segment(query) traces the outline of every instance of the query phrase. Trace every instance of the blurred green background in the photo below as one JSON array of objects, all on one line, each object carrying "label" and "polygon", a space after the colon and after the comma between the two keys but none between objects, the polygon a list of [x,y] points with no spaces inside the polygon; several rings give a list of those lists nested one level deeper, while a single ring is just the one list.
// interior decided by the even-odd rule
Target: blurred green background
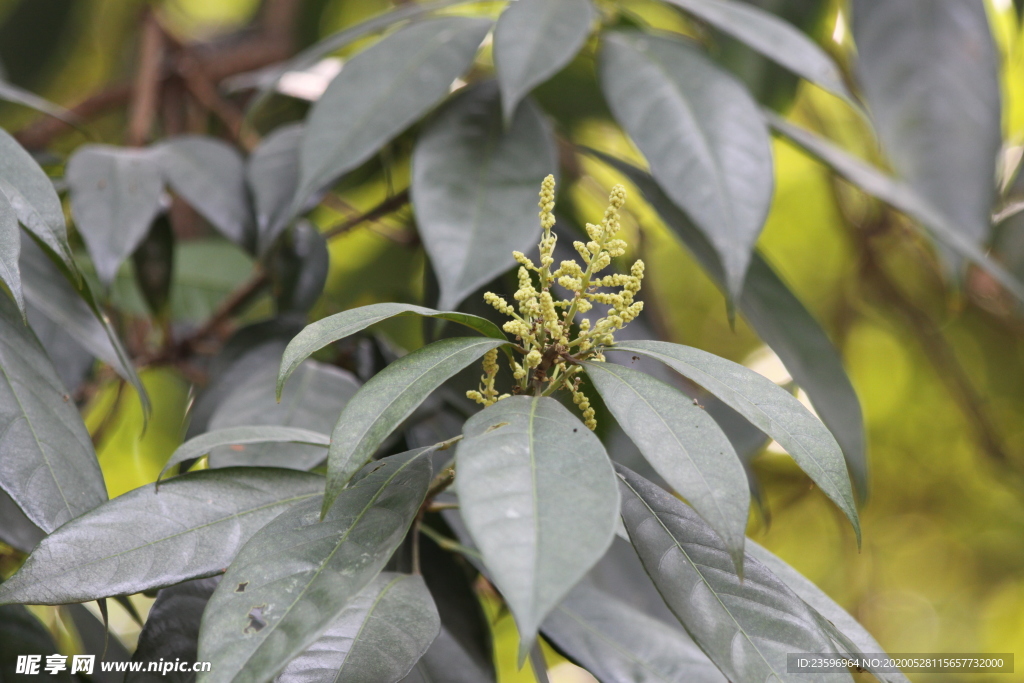
[{"label": "blurred green background", "polygon": [[[944,281],[930,247],[895,216],[786,143],[776,141],[776,191],[771,216],[759,243],[772,263],[823,324],[842,354],[865,411],[871,469],[871,495],[863,510],[864,545],[859,551],[848,524],[779,448],[770,445],[754,464],[766,492],[765,511],[752,516],[750,535],[804,573],[859,619],[890,652],[1015,652],[1019,674],[992,677],[999,682],[1024,679],[1024,322],[978,273],[971,273],[960,290]],[[0,0],[0,58],[7,80],[69,107],[109,84],[131,80],[141,13],[150,5],[180,41],[213,41],[246,25],[260,6],[257,0]],[[780,383],[788,380],[784,369],[741,320],[732,330],[721,294],[634,191],[626,227],[647,265],[648,323],[665,336],[749,364]],[[112,496],[151,480],[179,442],[189,395],[187,378],[166,367],[142,375],[156,406],[148,431],[138,438],[139,404],[115,384],[100,386],[84,407]],[[423,289],[423,256],[402,216],[361,227],[331,243],[331,274],[316,316],[375,301],[420,299]],[[867,123],[843,104],[811,86],[792,87],[778,72],[747,70],[770,102],[799,123],[828,135],[861,156],[882,164]],[[537,94],[582,143],[640,158],[606,117],[592,80],[592,57],[584,55]],[[1004,135],[1014,144],[1024,144],[1024,33],[1010,0],[990,0],[989,10],[1003,57]],[[300,46],[394,6],[387,0],[305,0],[297,28]],[[790,13],[841,61],[852,52],[842,1],[761,3]],[[608,187],[618,180],[604,168],[583,160],[577,178],[561,192],[578,216],[600,216]],[[208,309],[248,273],[243,261],[238,278],[203,279],[210,269],[198,269],[188,302]],[[494,613],[505,682],[533,680],[529,672],[514,672],[514,629],[508,616]],[[654,2],[631,0],[619,4],[665,30],[688,31],[680,15]],[[350,206],[372,207],[387,191],[382,179],[340,193]],[[122,110],[91,122],[90,129],[105,142],[122,143],[125,120]],[[255,123],[262,133],[296,116],[296,103],[278,98]],[[15,131],[37,118],[33,112],[7,104],[0,106],[0,125]],[[407,151],[398,146],[392,183],[403,188]],[[390,331],[402,346],[417,344],[415,329],[395,325]],[[74,132],[55,141],[54,151],[69,151],[86,139]],[[554,681],[587,680],[566,666],[554,668]],[[323,227],[336,221],[339,215],[324,209],[316,217]],[[913,680],[958,680],[955,676],[917,675]],[[53,624],[56,613],[37,610]],[[117,619],[128,640],[132,630]]]}]

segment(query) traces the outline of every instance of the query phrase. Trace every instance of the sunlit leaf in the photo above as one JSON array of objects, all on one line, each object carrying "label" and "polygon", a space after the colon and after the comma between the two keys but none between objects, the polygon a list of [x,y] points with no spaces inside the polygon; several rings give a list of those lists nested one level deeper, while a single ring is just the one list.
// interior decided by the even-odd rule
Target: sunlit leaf
[{"label": "sunlit leaf", "polygon": [[114,499],[67,524],[45,538],[15,575],[0,585],[0,603],[59,604],[86,601],[113,595],[132,594],[222,572],[245,542],[262,527],[294,504],[314,500],[318,505],[323,483],[321,476],[287,470],[242,468],[189,473],[166,481],[159,486],[145,486]]},{"label": "sunlit leaf", "polygon": [[487,338],[451,338],[434,342],[393,362],[365,383],[346,405],[339,418],[332,434],[328,458],[327,488],[324,498],[324,513],[328,510],[339,492],[359,469],[370,460],[387,437],[436,389],[445,381],[492,349],[502,345],[503,341]]},{"label": "sunlit leaf", "polygon": [[497,325],[483,318],[465,313],[439,311],[410,304],[382,303],[362,307],[329,316],[307,326],[289,343],[282,358],[276,393],[280,397],[285,383],[298,366],[317,350],[377,323],[392,317],[414,315],[437,318],[461,324],[491,338],[505,340],[505,336]]},{"label": "sunlit leaf", "polygon": [[301,152],[300,181],[292,213],[300,211],[309,198],[364,162],[446,96],[453,81],[468,69],[484,37],[491,27],[491,21],[482,18],[444,17],[415,23],[390,35],[350,60],[313,107],[308,117]]},{"label": "sunlit leaf", "polygon": [[743,416],[761,431],[777,440],[816,484],[846,515],[853,525],[859,541],[860,535],[859,521],[851,483],[841,449],[829,430],[790,393],[767,378],[743,366],[695,348],[660,341],[635,341],[616,345],[616,349],[626,352],[643,354],[657,359],[706,389]]},{"label": "sunlit leaf", "polygon": [[590,0],[521,0],[509,4],[500,17],[494,32],[494,60],[501,91],[503,119],[511,123],[519,103],[532,89],[552,76],[568,64],[584,44],[590,32],[596,13]]},{"label": "sunlit leaf", "polygon": [[655,469],[673,489],[686,498],[725,542],[738,570],[742,571],[743,548],[750,503],[750,493],[744,469],[729,440],[710,415],[677,389],[642,372],[609,363],[586,363],[586,373],[618,423]]},{"label": "sunlit leaf", "polygon": [[649,161],[653,176],[668,196],[689,215],[715,249],[724,270],[724,284],[729,297],[739,297],[755,243],[766,219],[774,187],[772,154],[769,136],[756,104],[743,85],[692,46],[675,39],[635,33],[612,33],[604,37],[600,63],[601,84],[612,112]]},{"label": "sunlit leaf", "polygon": [[755,5],[731,0],[666,0],[736,39],[794,73],[849,101],[854,101],[844,81],[842,72],[829,55],[809,37],[792,25]]},{"label": "sunlit leaf", "polygon": [[187,135],[169,139],[152,148],[167,182],[174,191],[206,219],[223,235],[235,243],[251,250],[255,248],[256,238],[254,221],[250,211],[245,176],[244,161],[234,147],[214,138],[195,135]]},{"label": "sunlit leaf", "polygon": [[[341,369],[312,361],[304,362],[283,392],[280,403],[275,400],[276,357],[273,362],[255,369],[228,395],[223,398],[210,420],[210,430],[257,425],[299,428],[322,434],[330,434],[344,408],[359,389],[359,384],[352,375]],[[279,444],[255,445],[240,451],[225,447],[216,449],[211,453],[211,466],[220,467],[235,465],[279,466],[295,469],[309,469],[322,463],[328,454],[321,446]]]},{"label": "sunlit leaf", "polygon": [[439,632],[440,620],[432,598],[422,577],[382,571],[375,579],[350,601],[316,642],[289,663],[277,679],[278,683],[395,683],[403,678],[426,651]]},{"label": "sunlit leaf", "polygon": [[897,173],[945,217],[956,231],[977,246],[987,242],[995,184],[996,159],[1001,145],[1000,60],[990,29],[985,4],[970,0],[949,0],[937,3],[930,0],[855,0],[852,4],[852,32],[858,48],[855,66],[878,134]]},{"label": "sunlit leaf", "polygon": [[542,624],[542,633],[562,651],[601,680],[629,683],[673,683],[683,680],[694,683],[726,683],[726,679],[685,633],[640,611],[635,606],[583,579],[552,612]]},{"label": "sunlit leaf", "polygon": [[[742,582],[734,572],[730,555],[718,537],[689,506],[632,472],[619,466],[623,498],[622,518],[643,564],[668,605],[695,641],[733,683],[762,683],[771,679],[786,682],[803,680],[800,674],[787,674],[787,653],[832,654],[836,652],[830,639],[823,631],[814,611],[758,561],[748,556],[745,560],[745,574]],[[849,673],[819,674],[819,681],[851,681]]]},{"label": "sunlit leaf", "polygon": [[153,221],[162,210],[163,181],[156,158],[152,151],[103,145],[85,145],[77,149],[67,163],[65,178],[70,189],[72,211],[78,231],[86,245],[99,278],[105,284],[112,282],[120,266],[136,249],[145,237]]},{"label": "sunlit leaf", "polygon": [[36,337],[24,323],[16,305],[6,296],[0,296],[0,454],[0,486],[11,496],[32,522],[48,533],[100,504],[108,498],[93,447],[81,418]]},{"label": "sunlit leaf", "polygon": [[[840,445],[860,496],[866,498],[868,481],[863,419],[860,403],[837,351],[819,324],[759,252],[754,252],[747,282],[737,302],[738,307],[752,327],[780,358],[796,383],[806,391],[816,411]],[[668,199],[649,175],[632,165],[610,156],[594,153],[598,157],[624,174],[643,192],[645,198],[670,228],[685,244],[707,273],[721,285],[724,279],[721,267],[712,247],[701,233]]]},{"label": "sunlit leaf", "polygon": [[455,308],[466,296],[514,265],[512,251],[526,251],[536,242],[541,229],[536,213],[538,189],[544,177],[557,171],[557,153],[552,132],[541,111],[530,99],[523,102],[507,130],[502,122],[497,84],[491,81],[464,92],[444,108],[421,135],[413,155],[412,199],[419,231],[440,285],[440,308]]},{"label": "sunlit leaf", "polygon": [[465,439],[458,444],[456,484],[462,515],[495,584],[514,615],[521,635],[520,662],[525,658],[545,617],[606,551],[613,538],[619,498],[610,461],[600,441],[573,415],[553,398],[521,396],[504,399],[471,417],[464,426]]},{"label": "sunlit leaf", "polygon": [[72,274],[78,274],[67,239],[67,232],[61,202],[50,179],[31,156],[5,131],[0,128],[0,191],[14,209],[19,221],[65,264]]},{"label": "sunlit leaf", "polygon": [[198,659],[213,662],[212,671],[199,677],[204,682],[248,681],[259,683],[271,680],[296,656],[313,644],[357,594],[375,578],[403,539],[427,491],[432,472],[429,458],[423,450],[382,459],[370,473],[342,492],[322,522],[317,499],[286,512],[256,534],[240,551],[211,599],[202,621]]}]

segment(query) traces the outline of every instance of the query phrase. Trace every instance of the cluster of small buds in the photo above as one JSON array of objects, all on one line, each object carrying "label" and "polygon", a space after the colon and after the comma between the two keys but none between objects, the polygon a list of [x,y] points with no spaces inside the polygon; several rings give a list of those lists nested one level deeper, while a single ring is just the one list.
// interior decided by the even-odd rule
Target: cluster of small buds
[{"label": "cluster of small buds", "polygon": [[[626,243],[616,237],[621,227],[620,211],[626,200],[625,188],[617,184],[612,190],[601,225],[587,224],[588,242],[573,242],[586,268],[573,260],[565,260],[553,271],[556,237],[551,230],[555,223],[554,211],[555,183],[553,176],[548,176],[543,182],[540,194],[540,221],[543,231],[539,247],[540,263],[536,264],[522,252],[512,252],[518,264],[518,289],[514,296],[517,307],[490,291],[484,295],[485,302],[512,319],[503,324],[503,330],[517,338],[523,358],[521,364],[511,360],[517,393],[528,393],[533,382],[533,393],[547,395],[561,388],[570,390],[588,428],[595,429],[594,409],[579,388],[579,360],[603,361],[602,347],[614,344],[614,333],[637,317],[644,305],[635,298],[641,287],[645,264],[638,259],[628,274],[597,275],[626,252]],[[497,370],[497,350],[484,357],[484,374],[480,390],[468,392],[466,396],[489,406],[500,399],[493,385]],[[589,312],[595,304],[608,306],[607,315],[593,323],[585,317],[578,324],[578,336],[571,341],[571,332],[577,314]],[[570,291],[570,298],[556,301],[550,289],[556,283]],[[598,291],[603,288],[619,288],[618,292]]]}]

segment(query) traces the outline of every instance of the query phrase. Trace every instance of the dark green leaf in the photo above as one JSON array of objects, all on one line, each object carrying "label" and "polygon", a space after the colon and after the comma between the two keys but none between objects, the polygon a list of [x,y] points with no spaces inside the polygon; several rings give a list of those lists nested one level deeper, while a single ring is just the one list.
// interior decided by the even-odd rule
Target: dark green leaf
[{"label": "dark green leaf", "polygon": [[[0,606],[0,681],[8,682],[29,680],[44,683],[60,681],[64,683],[70,680],[66,671],[56,675],[45,672],[45,656],[57,653],[58,649],[46,627],[22,605]],[[30,676],[16,673],[18,655],[41,655],[40,665],[37,675]]]},{"label": "dark green leaf", "polygon": [[1000,60],[990,31],[986,7],[975,0],[897,0],[854,0],[852,30],[857,46],[856,68],[878,134],[896,171],[963,236],[976,246],[987,242],[990,229],[990,214],[995,193],[995,167],[1001,144],[1001,110],[998,66]]},{"label": "dark green leaf", "polygon": [[767,378],[743,366],[695,348],[666,342],[650,341],[635,341],[617,345],[615,349],[646,355],[657,359],[706,389],[743,416],[761,431],[775,439],[822,490],[849,517],[860,541],[860,526],[851,483],[841,449],[829,430],[790,393]]},{"label": "dark green leaf", "polygon": [[70,621],[81,645],[81,654],[94,656],[96,660],[91,680],[97,683],[122,683],[125,679],[125,673],[116,671],[103,671],[100,662],[127,662],[131,660],[131,656],[117,635],[109,632],[107,624],[81,604],[63,605],[59,611],[66,627]]},{"label": "dark green leaf", "polygon": [[289,343],[282,357],[276,395],[281,396],[285,382],[302,362],[319,349],[391,317],[414,315],[437,318],[461,324],[494,339],[507,340],[498,326],[483,318],[469,314],[440,311],[409,304],[384,303],[361,307],[330,316],[307,326]]},{"label": "dark green leaf", "polygon": [[452,376],[478,359],[491,349],[501,346],[503,341],[487,338],[449,338],[432,343],[397,360],[366,382],[345,406],[332,433],[328,461],[327,485],[323,510],[327,511],[340,491],[360,468],[370,460],[384,441],[431,393]]},{"label": "dark green leaf", "polygon": [[71,207],[77,228],[88,250],[100,281],[108,285],[112,282],[121,264],[144,239],[153,221],[162,209],[163,182],[157,160],[152,151],[103,145],[86,145],[78,148],[68,161],[65,176],[71,195]]},{"label": "dark green leaf", "polygon": [[173,190],[205,218],[225,237],[249,250],[254,250],[256,242],[255,227],[250,209],[245,179],[245,164],[238,152],[226,143],[206,136],[188,135],[170,139],[153,148],[166,180]]},{"label": "dark green leaf", "polygon": [[295,657],[312,645],[359,592],[374,579],[403,539],[426,494],[432,472],[429,458],[423,450],[384,459],[367,475],[342,492],[321,523],[318,513],[321,501],[315,500],[292,509],[261,530],[243,547],[211,599],[202,622],[198,660],[213,662],[212,671],[203,678],[206,683],[242,682],[261,683],[271,680]]},{"label": "dark green leaf", "polygon": [[[816,614],[780,580],[756,560],[748,556],[745,560],[745,576],[742,582],[734,572],[729,554],[718,537],[691,508],[658,487],[620,466],[621,487],[623,496],[622,517],[631,539],[646,569],[668,605],[696,642],[732,683],[763,683],[771,678],[785,683],[803,680],[802,674],[787,674],[787,653],[835,654],[831,640],[821,629]],[[817,681],[852,681],[848,673],[819,675]]]},{"label": "dark green leaf", "polygon": [[5,196],[0,191],[0,281],[6,284],[20,312],[25,316],[25,306],[19,266],[19,260],[21,248],[21,236],[19,228],[17,215]]},{"label": "dark green leaf", "polygon": [[912,218],[932,233],[935,238],[958,255],[974,263],[985,270],[1019,299],[1024,300],[1024,284],[986,254],[976,243],[977,235],[973,236],[960,224],[954,223],[909,185],[856,158],[828,141],[769,112],[764,112],[771,126],[814,157],[821,161],[852,183],[866,192],[878,198]]},{"label": "dark green leaf", "polygon": [[166,314],[173,280],[174,258],[176,239],[169,215],[165,213],[157,217],[148,233],[132,255],[136,282],[152,316],[161,320]]},{"label": "dark green leaf", "polygon": [[70,401],[45,352],[33,333],[24,323],[14,303],[7,296],[0,296],[0,454],[0,486],[15,500],[31,521],[48,533],[102,503],[107,499],[104,482],[89,435],[74,403]]},{"label": "dark green leaf", "polygon": [[74,127],[79,119],[74,113],[31,92],[6,81],[0,80],[0,99],[25,106],[58,119]]},{"label": "dark green leaf", "polygon": [[674,683],[681,680],[690,683],[726,683],[726,679],[685,633],[640,611],[633,606],[585,580],[576,586],[547,618],[542,627],[543,634],[576,662],[601,680],[619,683]]},{"label": "dark green leaf", "polygon": [[246,169],[246,178],[253,195],[258,233],[258,253],[264,253],[287,226],[291,204],[298,183],[299,151],[304,128],[302,123],[281,126],[268,135],[250,156]]},{"label": "dark green leaf", "polygon": [[509,4],[500,17],[494,32],[494,62],[501,88],[503,119],[511,123],[518,104],[533,88],[547,80],[570,62],[584,44],[597,14],[590,0],[520,0]]},{"label": "dark green leaf", "polygon": [[240,547],[259,529],[295,503],[319,498],[324,479],[316,475],[287,470],[242,468],[230,470],[201,471],[172,478],[158,487],[146,485],[122,495],[67,524],[42,541],[18,572],[0,587],[0,603],[61,604],[86,601],[114,595],[131,594],[219,573],[229,564]]},{"label": "dark green leaf", "polygon": [[110,321],[101,308],[89,284],[83,280],[80,288],[76,287],[31,239],[22,242],[21,267],[25,296],[30,305],[46,318],[70,335],[79,344],[95,357],[112,367],[114,371],[135,388],[147,414],[149,410],[149,398],[130,359]]},{"label": "dark green leaf", "polygon": [[676,205],[686,211],[714,247],[723,267],[725,289],[731,298],[739,297],[755,243],[766,219],[773,192],[773,162],[769,135],[753,99],[734,77],[712,63],[695,48],[678,40],[641,34],[615,33],[606,36],[601,54],[600,73],[603,91],[616,118],[648,159],[654,178]]},{"label": "dark green leaf", "polygon": [[465,439],[457,445],[457,487],[462,515],[494,582],[515,617],[521,637],[520,663],[532,646],[541,622],[607,550],[613,538],[619,498],[610,461],[600,441],[568,410],[552,398],[523,396],[504,399],[471,417],[464,427]]},{"label": "dark green leaf", "polygon": [[472,0],[438,0],[420,4],[405,4],[334,34],[330,35],[304,50],[274,71],[266,81],[261,84],[260,91],[248,106],[247,115],[250,116],[269,99],[272,91],[286,73],[293,71],[302,71],[314,65],[324,57],[348,46],[364,36],[384,30],[400,22],[418,18],[431,12],[455,5],[467,3]]},{"label": "dark green leaf", "polygon": [[[170,661],[179,660],[189,662],[197,661],[198,636],[202,614],[211,595],[219,582],[221,577],[211,577],[178,584],[161,590],[151,608],[131,661],[141,662]],[[197,676],[191,672],[170,672],[166,674],[142,671],[127,674],[125,683],[192,683]]]},{"label": "dark green leaf", "polygon": [[[762,256],[755,251],[747,283],[737,303],[740,310],[761,338],[774,350],[797,383],[806,391],[815,409],[840,445],[861,497],[866,497],[868,482],[863,421],[860,404],[837,351],[819,324]],[[596,152],[598,157],[626,175],[643,193],[646,199],[695,256],[706,272],[720,284],[724,281],[721,267],[712,247],[701,233],[668,199],[648,174],[627,163]]]},{"label": "dark green leaf", "polygon": [[557,172],[557,152],[552,132],[540,109],[530,99],[523,102],[507,130],[502,122],[497,84],[492,81],[467,89],[445,107],[422,134],[413,154],[412,197],[418,228],[440,285],[440,308],[454,308],[473,291],[515,265],[511,251],[527,251],[541,233],[536,211],[538,189],[545,176]]},{"label": "dark green leaf", "polygon": [[[278,402],[274,398],[275,366],[269,363],[252,371],[230,394],[223,399],[210,420],[209,429],[214,430],[252,425],[278,426],[305,429],[321,434],[329,434],[333,429],[342,410],[359,389],[359,384],[349,373],[341,369],[308,360],[300,368]],[[309,469],[323,463],[328,453],[319,446],[277,444],[264,446],[254,446],[239,452],[228,448],[218,448],[211,453],[211,466],[254,465],[287,467],[293,469]]]},{"label": "dark green leaf", "polygon": [[0,488],[0,541],[24,553],[29,553],[45,535],[41,529],[29,520],[10,496]]},{"label": "dark green leaf", "polygon": [[277,683],[395,683],[403,678],[426,651],[438,634],[440,625],[437,609],[422,577],[383,572],[350,601],[315,643],[288,664],[277,679]]},{"label": "dark green leaf", "polygon": [[854,99],[845,84],[842,73],[830,56],[810,38],[791,24],[760,8],[747,3],[730,0],[666,0],[723,32],[741,41],[751,48],[798,75],[843,98],[852,103]]},{"label": "dark green leaf", "polygon": [[330,444],[330,436],[300,428],[280,426],[240,426],[218,429],[194,438],[184,443],[171,455],[164,468],[164,472],[182,462],[195,459],[210,453],[219,446],[234,446],[233,450],[241,453],[245,453],[244,444],[293,443],[313,445],[325,448]]},{"label": "dark green leaf", "polygon": [[78,273],[67,239],[67,232],[61,202],[50,179],[31,156],[5,131],[0,128],[0,190],[14,209],[19,221],[50,250],[59,257],[73,275]]},{"label": "dark green leaf", "polygon": [[371,157],[385,144],[405,129],[446,96],[453,81],[468,69],[483,39],[491,27],[491,21],[482,18],[446,17],[426,20],[401,29],[350,60],[310,111],[301,151],[300,182],[292,213],[298,213],[311,197]]},{"label": "dark green leaf", "polygon": [[316,226],[305,220],[299,220],[287,237],[279,242],[273,253],[269,266],[274,298],[279,313],[294,312],[304,314],[309,312],[320,298],[327,280],[330,264],[330,257],[326,239]]},{"label": "dark green leaf", "polygon": [[743,547],[750,506],[750,492],[744,469],[729,440],[710,415],[675,388],[644,373],[610,363],[586,363],[586,371],[608,409],[658,473],[699,512],[724,541],[732,556],[738,571],[742,571]]},{"label": "dark green leaf", "polygon": [[[886,652],[863,626],[812,582],[769,551],[753,541],[747,541],[748,554],[762,563],[813,609],[826,620],[825,631],[831,635],[833,630],[843,635],[856,649],[846,650],[846,654],[857,655]],[[908,683],[907,678],[902,673],[872,671],[884,683]],[[842,643],[836,643],[842,647]]]}]

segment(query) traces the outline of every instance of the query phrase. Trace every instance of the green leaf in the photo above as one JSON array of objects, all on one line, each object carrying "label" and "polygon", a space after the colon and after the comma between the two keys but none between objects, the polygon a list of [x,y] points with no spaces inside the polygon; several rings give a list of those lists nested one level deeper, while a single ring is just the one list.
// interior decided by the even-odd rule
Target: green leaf
[{"label": "green leaf", "polygon": [[298,183],[299,163],[299,150],[304,130],[303,123],[282,125],[269,134],[250,156],[246,168],[246,178],[254,200],[258,238],[258,253],[264,253],[288,225],[291,203]]},{"label": "green leaf", "polygon": [[79,118],[74,113],[31,92],[4,80],[0,80],[0,100],[22,105],[34,109],[39,112],[56,118],[72,126],[77,125]]},{"label": "green leaf", "polygon": [[509,4],[498,20],[494,34],[494,60],[501,91],[503,117],[506,122],[511,122],[519,102],[538,85],[546,81],[568,64],[584,45],[597,15],[590,0],[519,0]]},{"label": "green leaf", "polygon": [[136,250],[147,234],[153,221],[162,210],[163,182],[157,160],[152,151],[103,145],[86,145],[78,148],[68,161],[65,176],[70,190],[72,211],[78,231],[86,245],[100,281],[108,286],[112,282],[121,264]]},{"label": "green leaf", "polygon": [[[116,634],[111,633],[105,620],[96,616],[83,605],[79,604],[63,605],[58,611],[63,626],[70,629],[81,645],[80,654],[95,656],[97,661],[112,662],[129,662],[132,657]],[[113,671],[104,672],[100,666],[96,666],[91,680],[97,683],[123,683],[125,679],[123,672]]]},{"label": "green leaf", "polygon": [[770,112],[764,112],[770,125],[812,156],[825,164],[853,184],[915,220],[950,250],[982,268],[1020,300],[1024,300],[1024,284],[996,261],[988,256],[964,228],[964,224],[955,224],[912,187],[846,152],[825,139],[803,128],[794,125]]},{"label": "green leaf", "polygon": [[692,15],[740,41],[785,68],[851,103],[856,103],[846,85],[841,71],[834,61],[819,45],[793,25],[754,5],[732,0],[666,0]]},{"label": "green leaf", "polygon": [[238,151],[222,141],[207,136],[185,135],[167,140],[153,148],[166,181],[176,193],[198,212],[225,237],[246,249],[253,250],[256,242],[255,225],[251,214],[245,179],[245,164]]},{"label": "green leaf", "polygon": [[533,645],[540,624],[588,570],[602,557],[614,537],[619,498],[611,463],[600,441],[568,410],[552,398],[517,396],[500,401],[469,418],[464,428],[465,438],[457,445],[457,487],[461,514],[494,582],[514,616],[521,636],[520,663]]},{"label": "green leaf", "polygon": [[90,285],[83,279],[79,287],[74,284],[34,241],[26,240],[23,244],[21,258],[22,280],[26,299],[38,312],[72,336],[74,340],[95,357],[108,365],[135,388],[146,413],[150,411],[149,397],[134,366],[110,321],[100,306]]},{"label": "green leaf", "polygon": [[[815,409],[840,445],[862,500],[868,493],[868,479],[863,418],[859,401],[836,349],[815,319],[761,255],[755,251],[746,283],[737,305],[755,331],[778,355],[798,385],[806,391]],[[624,174],[643,192],[645,198],[694,255],[707,273],[720,284],[725,280],[713,249],[704,236],[668,199],[648,174],[627,163],[600,153],[594,154]]]},{"label": "green leaf", "polygon": [[364,36],[381,31],[401,22],[417,18],[429,13],[452,6],[466,3],[473,0],[437,0],[433,2],[402,5],[392,10],[372,17],[360,23],[328,36],[304,50],[275,70],[260,86],[259,91],[247,108],[246,117],[251,117],[270,97],[281,78],[288,72],[305,70],[314,65],[324,57],[348,46]]},{"label": "green leaf", "polygon": [[45,535],[40,528],[29,520],[11,497],[0,488],[0,541],[24,553],[29,553]]},{"label": "green leaf", "polygon": [[[753,541],[748,541],[747,548],[749,554],[763,564],[824,619],[823,627],[841,647],[845,647],[836,636],[841,636],[854,649],[846,649],[846,654],[857,656],[872,653],[876,654],[886,652],[863,626],[812,582],[769,551]],[[904,674],[897,672],[877,671],[869,669],[882,683],[910,683]]]},{"label": "green leaf", "polygon": [[553,134],[541,111],[530,99],[523,102],[507,130],[502,122],[497,84],[492,81],[467,89],[444,107],[420,137],[413,154],[412,198],[419,232],[438,279],[440,290],[439,307],[454,308],[469,294],[515,265],[511,251],[527,251],[537,240],[541,228],[536,214],[537,192],[545,176],[557,172],[557,152]]},{"label": "green leaf", "polygon": [[675,388],[642,372],[611,363],[588,363],[586,372],[612,415],[648,461],[673,489],[687,499],[724,541],[738,570],[742,574],[743,549],[750,504],[750,493],[745,471],[728,438],[710,415]]},{"label": "green leaf", "polygon": [[726,683],[726,679],[684,632],[642,612],[632,605],[585,580],[576,586],[547,618],[542,627],[543,634],[563,652],[601,680],[628,683],[674,683],[681,680],[690,683]]},{"label": "green leaf", "polygon": [[490,321],[480,317],[464,313],[440,311],[410,304],[392,303],[383,303],[356,308],[324,318],[305,327],[288,345],[283,355],[277,386],[277,396],[280,398],[285,383],[298,366],[312,354],[330,344],[392,317],[414,315],[437,318],[461,324],[491,338],[503,340],[507,339],[499,327]]},{"label": "green leaf", "polygon": [[16,574],[0,586],[0,603],[63,604],[150,590],[222,572],[249,537],[289,507],[305,501],[318,500],[324,478],[311,474],[278,469],[239,468],[231,470],[200,471],[173,478],[158,486],[144,486],[124,494],[73,520],[45,538]]},{"label": "green leaf", "polygon": [[[66,671],[59,675],[48,673],[45,669],[45,657],[58,652],[58,648],[45,625],[22,605],[0,606],[0,680],[5,681],[31,680],[43,683],[71,680]],[[24,674],[16,673],[19,655],[42,655],[38,673],[30,678]]]},{"label": "green leaf", "polygon": [[261,683],[271,680],[295,657],[312,645],[357,594],[373,580],[402,541],[426,494],[432,472],[426,449],[381,459],[370,473],[342,492],[321,523],[318,513],[321,501],[315,500],[286,512],[257,533],[240,551],[211,599],[202,621],[198,659],[214,663],[211,672],[199,676],[200,683]]},{"label": "green leaf", "polygon": [[773,193],[773,161],[769,135],[756,104],[743,85],[691,46],[674,39],[630,33],[612,33],[605,37],[599,66],[602,86],[612,112],[649,161],[655,179],[672,201],[689,215],[715,249],[724,269],[726,293],[733,299],[740,294],[753,249],[765,221]]},{"label": "green leaf", "polygon": [[856,69],[881,142],[898,175],[918,191],[924,199],[946,217],[952,227],[976,246],[987,242],[991,226],[990,216],[995,190],[995,168],[1001,145],[1001,112],[998,56],[984,4],[969,0],[950,0],[938,3],[927,0],[857,0],[852,3],[852,31],[857,47]]},{"label": "green leaf", "polygon": [[234,244],[218,238],[210,238],[177,243],[173,259],[174,268],[170,301],[171,316],[174,320],[201,323],[215,313],[222,302],[246,280],[253,275],[254,261]]},{"label": "green leaf", "polygon": [[328,461],[327,485],[322,508],[325,515],[340,491],[360,468],[370,460],[384,441],[431,393],[452,376],[484,355],[488,351],[501,345],[502,341],[486,338],[449,338],[432,343],[393,362],[365,383],[343,410],[332,433]]},{"label": "green leaf", "polygon": [[7,287],[21,314],[25,316],[25,305],[19,266],[19,261],[21,249],[21,236],[18,224],[17,215],[5,196],[0,192],[0,279]]},{"label": "green leaf", "polygon": [[[274,388],[276,373],[275,364],[267,364],[255,370],[220,403],[210,420],[209,429],[214,430],[251,425],[280,426],[308,430],[321,434],[329,434],[333,429],[341,412],[359,389],[359,384],[352,375],[342,369],[308,360],[299,367],[294,380],[284,391],[280,402],[275,401]],[[294,469],[310,469],[322,463],[328,454],[323,448],[304,445],[279,445],[256,446],[240,451],[220,447],[211,453],[211,466],[254,465],[287,467]]]},{"label": "green leaf", "polygon": [[107,500],[104,482],[89,435],[75,405],[65,393],[62,384],[38,340],[24,322],[14,303],[7,296],[0,296],[0,454],[0,486],[15,500],[31,521],[48,533]]},{"label": "green leaf", "polygon": [[64,215],[60,200],[50,179],[28,152],[24,150],[10,134],[0,128],[0,193],[4,194],[17,215],[20,223],[34,235],[50,250],[62,260],[72,274],[77,276],[78,272],[68,244]]},{"label": "green leaf", "polygon": [[301,428],[278,426],[242,426],[218,429],[189,440],[176,449],[164,466],[163,473],[179,463],[201,457],[221,446],[235,446],[243,452],[242,446],[250,444],[281,443],[293,443],[313,445],[326,448],[331,441],[328,435]]},{"label": "green leaf", "polygon": [[403,678],[426,651],[437,636],[440,628],[439,616],[430,593],[422,577],[384,571],[350,601],[315,643],[288,664],[277,679],[278,683],[395,683]]},{"label": "green leaf", "polygon": [[[771,679],[786,683],[803,680],[800,674],[787,674],[787,653],[835,653],[830,638],[821,630],[816,613],[758,561],[748,556],[745,560],[745,576],[742,582],[733,570],[731,557],[718,537],[689,506],[627,469],[619,466],[623,499],[622,518],[643,564],[667,604],[699,646],[732,683],[762,683]],[[820,675],[817,681],[851,681],[849,674]]]},{"label": "green leaf", "polygon": [[833,502],[843,511],[852,523],[860,543],[860,526],[851,483],[841,449],[829,430],[790,393],[767,378],[743,366],[695,348],[660,341],[635,341],[616,345],[614,349],[655,358],[706,389],[743,416],[761,431],[775,439]]},{"label": "green leaf", "polygon": [[452,83],[469,68],[481,43],[492,25],[488,19],[462,17],[443,17],[415,23],[388,36],[350,60],[311,109],[301,151],[300,182],[291,213],[299,212],[310,198],[371,157],[385,144],[404,130],[446,96]]},{"label": "green leaf", "polygon": [[[197,661],[198,637],[201,617],[210,597],[220,580],[219,576],[180,583],[160,590],[150,610],[144,626],[140,634],[137,647],[131,661],[142,662],[171,661],[178,660],[190,662]],[[170,672],[166,674],[144,671],[128,672],[125,677],[125,683],[193,683],[196,677],[190,672]]]}]

